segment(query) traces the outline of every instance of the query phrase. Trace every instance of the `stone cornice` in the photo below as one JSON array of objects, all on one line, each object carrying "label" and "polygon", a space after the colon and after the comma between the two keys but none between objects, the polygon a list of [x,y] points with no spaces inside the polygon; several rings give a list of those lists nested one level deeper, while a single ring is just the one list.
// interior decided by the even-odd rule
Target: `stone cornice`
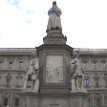
[{"label": "stone cornice", "polygon": [[95,49],[81,48],[74,48],[74,50],[78,50],[81,56],[82,55],[93,55],[98,56],[96,55],[100,56],[98,55],[103,56],[107,56],[107,49]]},{"label": "stone cornice", "polygon": [[96,69],[96,70],[91,69],[93,70],[90,70],[86,69],[88,70],[84,69],[85,72],[94,72],[92,73],[99,72],[103,73],[101,72],[106,73],[107,73],[107,70],[100,70]]},{"label": "stone cornice", "polygon": [[31,52],[36,52],[36,49],[34,48],[0,48],[0,55],[31,55],[33,53]]},{"label": "stone cornice", "polygon": [[18,73],[26,73],[28,71],[24,70],[14,70],[10,69],[12,70],[6,69],[8,70],[0,70],[0,73],[8,73],[6,72],[10,73],[8,72],[15,73],[17,72]]}]

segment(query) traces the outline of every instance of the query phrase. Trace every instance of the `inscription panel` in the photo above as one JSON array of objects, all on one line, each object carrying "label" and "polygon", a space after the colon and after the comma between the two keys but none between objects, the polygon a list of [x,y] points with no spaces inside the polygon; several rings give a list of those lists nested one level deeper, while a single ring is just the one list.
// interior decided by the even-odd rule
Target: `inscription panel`
[{"label": "inscription panel", "polygon": [[46,62],[46,83],[63,83],[63,56],[61,55],[47,55]]}]

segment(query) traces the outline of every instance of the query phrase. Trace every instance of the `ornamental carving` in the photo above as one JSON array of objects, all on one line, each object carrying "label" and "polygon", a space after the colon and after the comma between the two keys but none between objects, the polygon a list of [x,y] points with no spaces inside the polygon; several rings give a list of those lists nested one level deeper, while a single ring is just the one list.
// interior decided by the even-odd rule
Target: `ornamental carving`
[{"label": "ornamental carving", "polygon": [[24,61],[25,57],[23,56],[17,56],[17,60],[20,61]]},{"label": "ornamental carving", "polygon": [[46,65],[46,83],[63,83],[63,56],[61,55],[49,55],[47,56]]},{"label": "ornamental carving", "polygon": [[16,57],[12,56],[8,56],[7,59],[9,61],[14,62]]}]

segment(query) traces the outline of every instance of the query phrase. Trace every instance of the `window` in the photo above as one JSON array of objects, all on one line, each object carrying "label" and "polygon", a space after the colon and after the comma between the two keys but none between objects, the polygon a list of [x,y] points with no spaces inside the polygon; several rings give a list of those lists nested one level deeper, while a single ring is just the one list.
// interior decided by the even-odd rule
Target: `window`
[{"label": "window", "polygon": [[8,104],[8,98],[4,98],[4,106],[7,106]]},{"label": "window", "polygon": [[99,98],[96,99],[97,105],[99,107],[101,106],[101,99]]},{"label": "window", "polygon": [[99,80],[95,80],[95,87],[99,87]]},{"label": "window", "polygon": [[89,98],[88,97],[89,107],[91,107],[91,99]]},{"label": "window", "polygon": [[106,60],[103,59],[101,62],[102,62],[102,68],[105,69],[106,67]]},{"label": "window", "polygon": [[8,67],[10,69],[12,69],[13,63],[14,62],[10,61]]},{"label": "window", "polygon": [[104,103],[106,107],[107,105],[107,96],[105,94],[104,99]]},{"label": "window", "polygon": [[97,73],[95,73],[94,79],[95,83],[95,87],[99,87],[99,77]]},{"label": "window", "polygon": [[30,88],[32,85],[32,80],[31,75],[28,75],[27,87]]},{"label": "window", "polygon": [[106,66],[106,63],[103,63],[103,67],[105,70]]},{"label": "window", "polygon": [[107,73],[104,73],[104,75],[105,87],[107,87]]},{"label": "window", "polygon": [[0,61],[0,70],[2,67],[2,61]]},{"label": "window", "polygon": [[19,68],[22,69],[23,69],[23,61],[19,61]]},{"label": "window", "polygon": [[87,66],[87,62],[83,62],[82,64],[83,68],[85,68],[86,70]]},{"label": "window", "polygon": [[17,81],[16,79],[16,85],[18,86],[22,86],[23,84],[23,78],[21,74],[19,72],[18,75],[16,77]]},{"label": "window", "polygon": [[19,98],[15,98],[15,106],[19,106]]},{"label": "window", "polygon": [[8,86],[9,85],[12,78],[11,74],[9,72],[6,76],[6,85]]},{"label": "window", "polygon": [[96,64],[98,63],[94,62],[93,61],[94,69],[96,69]]},{"label": "window", "polygon": [[84,78],[84,86],[89,86],[89,77],[87,72],[83,75],[85,75]]},{"label": "window", "polygon": [[107,87],[107,77],[105,80],[105,87]]},{"label": "window", "polygon": [[87,77],[84,81],[84,85],[87,86],[89,86],[89,79]]},{"label": "window", "polygon": [[86,54],[86,56],[84,55],[80,57],[82,58],[81,59],[83,68],[85,68],[86,70],[88,63],[89,58]]},{"label": "window", "polygon": [[98,60],[97,57],[93,56],[91,60],[92,60],[93,65],[93,69],[96,69],[97,68],[97,64]]}]

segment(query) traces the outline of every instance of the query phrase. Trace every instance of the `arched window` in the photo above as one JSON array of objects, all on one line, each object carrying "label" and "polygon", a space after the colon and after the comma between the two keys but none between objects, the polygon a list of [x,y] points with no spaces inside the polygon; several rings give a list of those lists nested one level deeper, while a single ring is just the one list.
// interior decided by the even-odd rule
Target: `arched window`
[{"label": "arched window", "polygon": [[11,81],[12,77],[10,73],[9,72],[6,76],[6,85],[9,86]]},{"label": "arched window", "polygon": [[18,75],[16,77],[17,81],[16,79],[16,86],[17,86],[21,87],[23,84],[23,78],[21,74],[19,72]]}]

